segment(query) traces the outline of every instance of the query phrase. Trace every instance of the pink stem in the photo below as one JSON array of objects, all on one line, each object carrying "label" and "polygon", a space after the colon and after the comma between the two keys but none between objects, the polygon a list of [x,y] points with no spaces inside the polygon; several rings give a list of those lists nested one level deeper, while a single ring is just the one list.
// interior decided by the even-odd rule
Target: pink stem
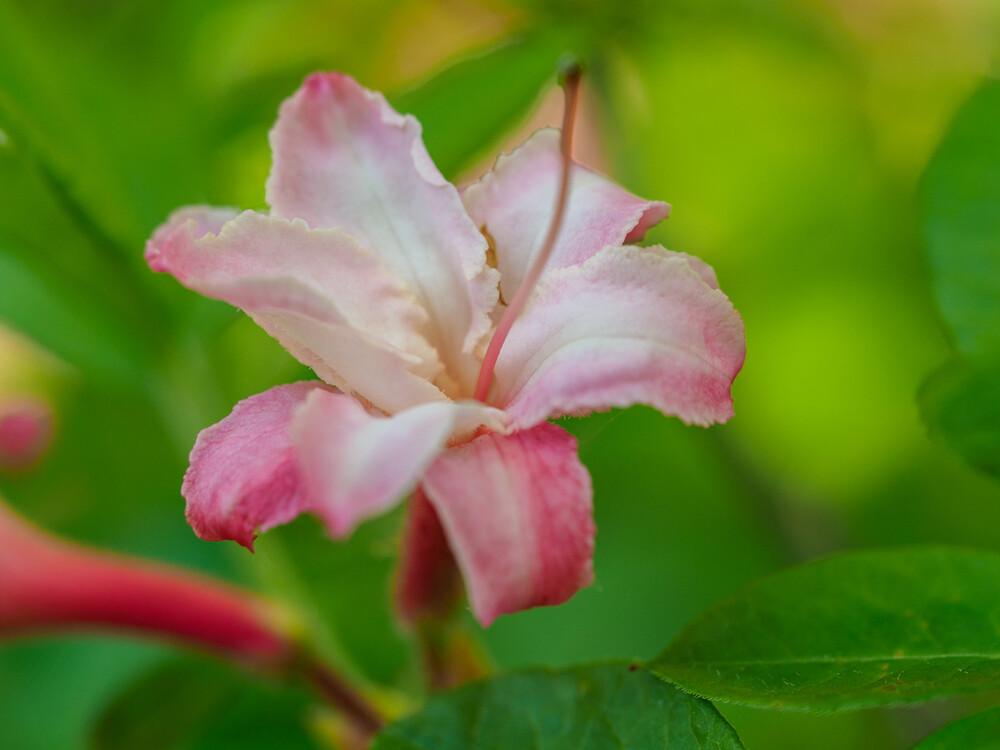
[{"label": "pink stem", "polygon": [[568,198],[572,159],[572,148],[573,128],[577,108],[581,71],[577,68],[566,74],[563,84],[565,95],[565,105],[561,140],[562,170],[553,219],[548,232],[530,268],[513,299],[506,309],[488,346],[479,374],[474,394],[475,399],[486,403],[493,374],[501,348],[516,319],[522,311],[528,298],[538,281],[552,252],[564,219]]},{"label": "pink stem", "polygon": [[220,653],[255,666],[276,666],[288,659],[295,645],[270,622],[263,602],[247,593],[194,575],[65,542],[27,523],[0,505],[0,635],[18,634],[67,629],[108,628],[155,636]]},{"label": "pink stem", "polygon": [[370,737],[383,723],[377,710],[342,678],[303,649],[297,639],[280,624],[271,605],[248,592],[197,575],[119,555],[94,550],[59,539],[26,522],[0,503],[0,638],[79,630],[111,630],[158,639],[216,653],[255,669],[281,674],[304,674],[322,698],[349,720],[364,737]]}]

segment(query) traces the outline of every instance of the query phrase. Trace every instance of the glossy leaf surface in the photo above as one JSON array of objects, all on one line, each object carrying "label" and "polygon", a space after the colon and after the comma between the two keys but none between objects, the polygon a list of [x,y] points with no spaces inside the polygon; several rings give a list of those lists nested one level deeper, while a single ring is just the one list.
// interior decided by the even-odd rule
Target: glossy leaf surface
[{"label": "glossy leaf surface", "polygon": [[1000,576],[1000,554],[935,547],[845,554],[783,571],[750,585],[700,616],[650,665],[652,671],[694,693],[718,700],[756,706],[827,710],[920,701],[946,694],[1000,689],[1000,604],[996,596],[996,583]]},{"label": "glossy leaf surface", "polygon": [[420,713],[389,726],[377,737],[372,750],[498,750],[516,747],[520,750],[732,750],[743,747],[734,731],[710,703],[679,691],[642,670],[623,664],[609,664],[563,670],[530,670],[475,683],[432,699]]}]

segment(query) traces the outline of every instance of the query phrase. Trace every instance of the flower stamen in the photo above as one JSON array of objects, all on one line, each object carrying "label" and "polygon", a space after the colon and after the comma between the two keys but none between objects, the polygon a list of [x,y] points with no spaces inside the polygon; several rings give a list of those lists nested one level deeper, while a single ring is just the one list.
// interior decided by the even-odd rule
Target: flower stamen
[{"label": "flower stamen", "polygon": [[568,199],[572,160],[573,127],[577,108],[581,75],[580,67],[574,67],[564,75],[562,83],[565,96],[565,105],[561,138],[562,172],[552,221],[547,234],[528,272],[525,276],[513,299],[505,311],[488,345],[479,374],[474,394],[475,399],[486,403],[494,369],[502,346],[515,321],[523,310],[530,294],[539,280],[554,247],[565,216]]}]

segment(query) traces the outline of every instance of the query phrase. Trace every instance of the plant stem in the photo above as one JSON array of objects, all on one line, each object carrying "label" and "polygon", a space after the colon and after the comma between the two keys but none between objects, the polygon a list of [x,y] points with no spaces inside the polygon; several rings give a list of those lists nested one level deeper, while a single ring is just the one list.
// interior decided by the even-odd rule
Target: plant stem
[{"label": "plant stem", "polygon": [[263,674],[291,676],[303,675],[321,699],[344,716],[363,738],[369,739],[384,723],[376,708],[328,665],[306,652],[276,605],[232,586],[164,565],[92,549],[57,538],[23,520],[0,502],[0,638],[42,634],[68,630],[95,630],[134,634],[215,653]]},{"label": "plant stem", "polygon": [[351,722],[362,736],[369,738],[380,730],[385,725],[381,714],[370,701],[327,665],[312,657],[306,657],[302,667],[304,675],[317,694],[331,707],[338,711]]}]

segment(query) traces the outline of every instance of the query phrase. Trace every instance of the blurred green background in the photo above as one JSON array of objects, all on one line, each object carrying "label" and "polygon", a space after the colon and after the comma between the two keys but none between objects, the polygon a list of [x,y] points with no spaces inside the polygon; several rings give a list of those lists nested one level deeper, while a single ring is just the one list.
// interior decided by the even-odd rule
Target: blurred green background
[{"label": "blurred green background", "polygon": [[[568,421],[595,480],[598,537],[595,585],[564,606],[504,617],[481,636],[499,666],[653,656],[697,613],[746,582],[790,563],[847,548],[938,542],[1000,548],[1000,486],[927,438],[914,399],[921,381],[948,357],[948,339],[936,312],[920,240],[915,194],[920,176],[956,109],[994,65],[1000,43],[1000,4],[993,0],[667,0],[663,2],[350,0],[99,2],[0,0],[0,404],[35,395],[51,402],[56,424],[51,448],[32,469],[0,474],[0,493],[32,520],[71,538],[207,571],[283,598],[311,613],[326,652],[375,683],[391,687],[416,684],[407,638],[393,623],[387,606],[399,514],[365,525],[347,545],[334,545],[309,518],[261,538],[258,554],[197,540],[184,522],[179,487],[193,437],[247,395],[305,375],[301,367],[242,315],[148,272],[142,259],[143,242],[175,206],[201,202],[261,209],[269,158],[266,136],[279,104],[312,69],[342,69],[421,118],[428,147],[447,177],[467,180],[537,123],[551,119],[555,64],[568,51],[588,65],[580,157],[641,195],[673,203],[673,215],[648,238],[709,261],[746,322],[749,358],[735,385],[736,420],[705,432],[642,408]],[[146,670],[172,657],[164,647],[80,636],[0,645],[0,745],[28,750],[93,747],[103,705]],[[752,750],[902,748],[969,707],[967,700],[821,717],[719,706]],[[275,736],[246,729],[246,707],[232,720],[243,747],[277,747]],[[254,693],[277,727],[302,704]]]}]

